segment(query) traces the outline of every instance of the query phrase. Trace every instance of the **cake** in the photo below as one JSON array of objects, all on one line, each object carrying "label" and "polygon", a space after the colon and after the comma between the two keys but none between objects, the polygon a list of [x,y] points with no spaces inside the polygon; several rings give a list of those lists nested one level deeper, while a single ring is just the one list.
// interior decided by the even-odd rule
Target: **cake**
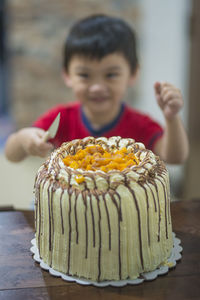
[{"label": "cake", "polygon": [[154,270],[165,262],[171,253],[173,245],[170,209],[170,193],[168,172],[163,162],[151,151],[146,149],[142,143],[138,143],[131,139],[124,139],[120,137],[100,138],[87,137],[83,139],[79,139],[64,143],[56,149],[38,170],[35,181],[35,211],[36,243],[41,259],[53,269],[68,275],[85,278],[94,281],[134,279],[140,277],[142,273]]}]

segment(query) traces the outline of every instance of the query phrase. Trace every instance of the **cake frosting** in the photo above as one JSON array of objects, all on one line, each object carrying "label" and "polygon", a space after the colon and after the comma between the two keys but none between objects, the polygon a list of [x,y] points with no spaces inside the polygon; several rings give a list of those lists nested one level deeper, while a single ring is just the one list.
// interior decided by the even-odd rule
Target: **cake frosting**
[{"label": "cake frosting", "polygon": [[[170,207],[170,193],[168,172],[164,163],[141,143],[137,143],[132,139],[124,139],[120,137],[100,138],[87,137],[81,140],[75,140],[62,144],[60,148],[56,149],[37,172],[35,183],[35,213],[36,241],[40,256],[44,262],[54,269],[66,274],[85,278],[95,281],[112,280],[135,279],[145,272],[152,271],[165,262],[170,255],[173,246]],[[83,168],[79,159],[80,164],[70,163],[72,159],[78,152],[82,153],[84,149],[96,146],[103,148],[106,154],[126,151],[130,158],[135,157],[134,163],[120,169],[99,167],[95,169],[95,165]],[[115,166],[111,162],[110,166]]]}]

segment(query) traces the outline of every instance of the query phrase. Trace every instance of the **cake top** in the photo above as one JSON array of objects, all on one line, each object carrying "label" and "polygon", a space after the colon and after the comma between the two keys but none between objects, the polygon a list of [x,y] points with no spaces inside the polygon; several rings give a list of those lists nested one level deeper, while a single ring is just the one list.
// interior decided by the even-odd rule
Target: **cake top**
[{"label": "cake top", "polygon": [[53,182],[65,188],[73,187],[79,190],[95,189],[103,192],[109,188],[115,188],[122,183],[127,184],[130,182],[144,182],[148,179],[152,179],[155,175],[155,171],[161,173],[166,170],[164,163],[141,143],[137,143],[132,139],[126,139],[119,137],[114,137],[108,138],[102,137],[98,138],[90,137],[85,137],[87,138],[74,140],[63,144],[53,152],[46,162],[41,167],[38,172],[36,180],[47,178]]},{"label": "cake top", "polygon": [[93,171],[100,170],[106,172],[113,170],[118,170],[122,171],[126,168],[135,165],[139,165],[139,160],[134,153],[129,150],[125,147],[119,150],[113,149],[108,150],[104,149],[100,144],[88,146],[84,149],[80,149],[73,155],[67,155],[63,160],[64,164],[69,167],[75,169],[91,170]]}]

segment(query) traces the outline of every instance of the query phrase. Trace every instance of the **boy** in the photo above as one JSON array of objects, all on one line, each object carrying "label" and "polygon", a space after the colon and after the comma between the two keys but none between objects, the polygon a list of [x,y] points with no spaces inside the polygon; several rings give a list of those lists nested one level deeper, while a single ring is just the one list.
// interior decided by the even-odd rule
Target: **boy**
[{"label": "boy", "polygon": [[[72,89],[78,102],[56,106],[38,119],[32,128],[24,128],[13,134],[8,138],[5,149],[6,157],[12,161],[20,161],[28,155],[46,156],[53,146],[59,146],[65,141],[88,136],[114,136],[118,135],[125,138],[133,138],[137,141],[144,143],[147,148],[151,149],[167,163],[182,163],[188,156],[188,140],[178,113],[183,105],[182,97],[180,91],[171,84],[156,82],[154,86],[156,99],[164,115],[166,125],[164,130],[154,121],[147,116],[136,111],[123,103],[123,97],[128,87],[135,83],[138,67],[135,36],[129,25],[120,19],[103,15],[96,15],[83,19],[72,27],[64,48],[64,80],[66,85]],[[60,124],[56,137],[48,142],[44,141],[45,132],[51,124],[59,111],[61,115]]]}]

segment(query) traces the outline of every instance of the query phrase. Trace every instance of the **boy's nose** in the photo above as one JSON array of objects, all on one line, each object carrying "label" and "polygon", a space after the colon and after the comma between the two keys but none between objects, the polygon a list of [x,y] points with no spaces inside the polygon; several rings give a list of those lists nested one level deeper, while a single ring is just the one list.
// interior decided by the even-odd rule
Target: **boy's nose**
[{"label": "boy's nose", "polygon": [[90,85],[89,90],[91,93],[95,93],[99,92],[106,91],[106,86],[102,83],[94,83]]}]

